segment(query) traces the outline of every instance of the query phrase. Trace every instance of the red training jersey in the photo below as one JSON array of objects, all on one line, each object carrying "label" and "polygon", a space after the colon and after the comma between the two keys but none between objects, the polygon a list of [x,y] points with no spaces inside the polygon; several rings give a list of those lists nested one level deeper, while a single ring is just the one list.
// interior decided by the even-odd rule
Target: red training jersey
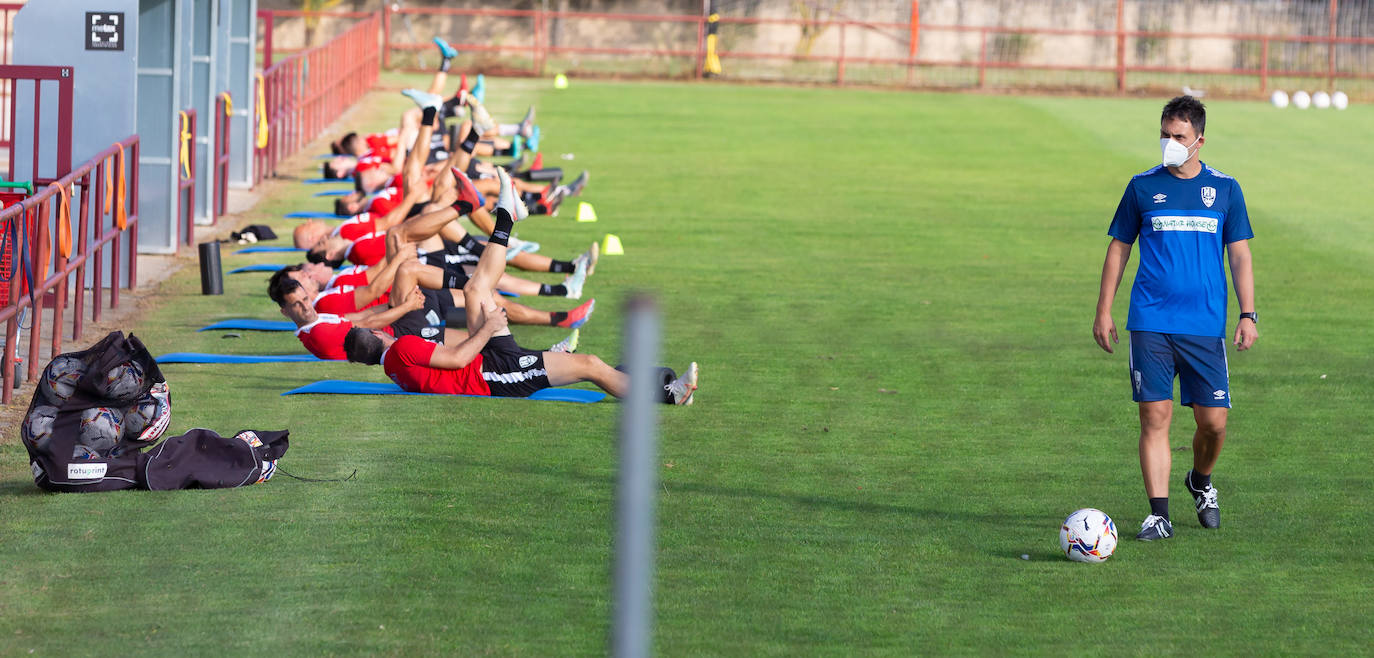
[{"label": "red training jersey", "polygon": [[386,250],[385,240],[386,236],[385,231],[375,231],[355,239],[346,252],[345,257],[349,262],[360,265],[374,266],[385,258]]},{"label": "red training jersey", "polygon": [[491,391],[481,372],[482,356],[478,355],[466,367],[456,370],[441,369],[428,366],[437,344],[413,335],[399,337],[384,353],[382,359],[383,371],[405,391],[427,393],[481,395],[491,396]]}]

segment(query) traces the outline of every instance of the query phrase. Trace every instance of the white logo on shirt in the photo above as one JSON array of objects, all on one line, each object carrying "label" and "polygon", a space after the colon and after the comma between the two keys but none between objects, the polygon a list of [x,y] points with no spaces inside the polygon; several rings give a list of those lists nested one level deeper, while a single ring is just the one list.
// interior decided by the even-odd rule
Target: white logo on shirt
[{"label": "white logo on shirt", "polygon": [[1167,199],[1167,195],[1163,193],[1159,193],[1153,196],[1154,202],[1155,204],[1164,203]]},{"label": "white logo on shirt", "polygon": [[1212,207],[1216,197],[1216,192],[1215,188],[1208,186],[1201,187],[1201,198],[1206,207]]},{"label": "white logo on shirt", "polygon": [[1170,231],[1179,231],[1213,233],[1217,233],[1218,220],[1213,218],[1182,216],[1159,216],[1151,219],[1152,227],[1155,232]]}]

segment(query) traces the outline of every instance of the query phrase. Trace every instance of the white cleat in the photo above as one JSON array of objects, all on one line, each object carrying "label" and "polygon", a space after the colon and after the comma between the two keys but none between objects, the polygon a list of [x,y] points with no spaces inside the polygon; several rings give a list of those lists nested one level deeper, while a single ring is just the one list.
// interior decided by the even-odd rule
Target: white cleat
[{"label": "white cleat", "polygon": [[579,299],[581,298],[587,274],[586,262],[581,262],[575,264],[575,271],[564,280],[563,284],[567,290],[566,296],[571,299]]},{"label": "white cleat", "polygon": [[691,362],[686,372],[664,387],[672,396],[675,404],[684,406],[693,404],[695,391],[698,387],[699,368],[697,362]]},{"label": "white cleat", "polygon": [[470,109],[471,119],[479,135],[486,135],[496,128],[496,124],[490,115],[481,103],[473,96],[470,93],[467,97],[467,103]]},{"label": "white cleat", "polygon": [[548,351],[552,352],[567,353],[574,353],[578,347],[580,335],[580,329],[574,329],[566,338],[550,347]]},{"label": "white cleat", "polygon": [[515,191],[508,173],[501,167],[496,168],[500,186],[500,191],[496,207],[505,209],[511,214],[513,221],[519,221],[525,219],[528,215],[528,209]]},{"label": "white cleat", "polygon": [[590,276],[594,273],[596,265],[599,259],[599,254],[600,248],[598,242],[593,242],[588,250],[573,260],[574,265],[579,266],[584,262],[586,265],[586,276]]}]

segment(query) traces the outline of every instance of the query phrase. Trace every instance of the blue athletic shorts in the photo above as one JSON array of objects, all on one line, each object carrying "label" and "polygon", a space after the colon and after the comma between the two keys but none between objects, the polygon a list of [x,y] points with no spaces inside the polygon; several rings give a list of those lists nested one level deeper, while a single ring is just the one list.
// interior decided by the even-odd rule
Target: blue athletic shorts
[{"label": "blue athletic shorts", "polygon": [[1223,407],[1230,408],[1229,377],[1224,338],[1137,331],[1131,331],[1130,336],[1130,373],[1134,402],[1173,400],[1173,381],[1176,375],[1180,383],[1181,403],[1186,406]]}]

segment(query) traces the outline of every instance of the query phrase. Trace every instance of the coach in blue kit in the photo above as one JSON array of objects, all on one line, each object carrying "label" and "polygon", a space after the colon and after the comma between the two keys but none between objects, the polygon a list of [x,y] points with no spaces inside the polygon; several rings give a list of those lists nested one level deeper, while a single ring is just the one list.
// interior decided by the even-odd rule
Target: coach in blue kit
[{"label": "coach in blue kit", "polygon": [[1119,337],[1110,311],[1134,242],[1140,241],[1140,261],[1131,294],[1128,321],[1131,383],[1140,418],[1139,458],[1151,512],[1144,521],[1137,540],[1167,539],[1174,533],[1168,510],[1168,482],[1171,465],[1169,438],[1175,376],[1179,378],[1182,404],[1192,408],[1197,428],[1193,440],[1193,467],[1183,479],[1204,528],[1216,529],[1221,524],[1216,490],[1211,484],[1211,475],[1224,441],[1227,416],[1231,401],[1225,339],[1227,310],[1226,255],[1241,312],[1232,342],[1238,350],[1248,350],[1258,337],[1251,255],[1248,242],[1253,236],[1239,182],[1199,161],[1206,121],[1204,104],[1190,96],[1180,96],[1166,103],[1161,118],[1162,163],[1130,179],[1108,232],[1113,238],[1105,256],[1093,335],[1099,345],[1110,354]]}]

